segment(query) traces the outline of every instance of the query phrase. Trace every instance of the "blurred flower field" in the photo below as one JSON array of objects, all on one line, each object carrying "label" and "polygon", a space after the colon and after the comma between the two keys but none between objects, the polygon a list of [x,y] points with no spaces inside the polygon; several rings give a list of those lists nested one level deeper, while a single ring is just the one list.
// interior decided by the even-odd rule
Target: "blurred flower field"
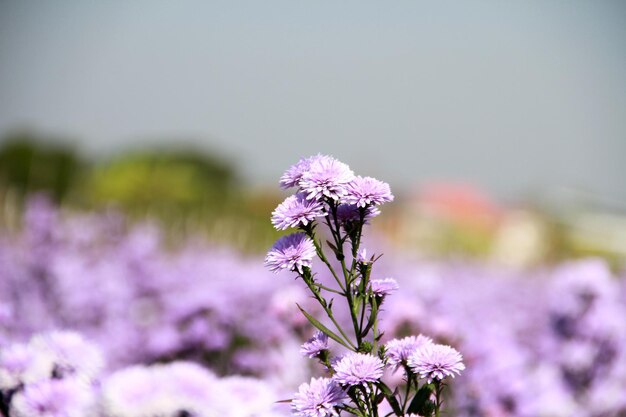
[{"label": "blurred flower field", "polygon": [[[20,151],[32,165],[21,174],[2,165],[2,228],[0,248],[0,412],[7,417],[80,416],[124,417],[187,416],[290,416],[289,400],[302,380],[323,375],[325,370],[300,353],[300,345],[315,333],[296,305],[317,314],[320,307],[288,273],[272,274],[264,265],[263,254],[280,234],[271,228],[270,214],[282,198],[278,192],[250,192],[237,179],[234,170],[186,154],[124,155],[106,164],[86,167],[84,162],[65,162],[44,174],[34,175],[35,157],[54,159],[52,153],[25,147]],[[621,214],[587,207],[554,211],[540,205],[511,209],[498,205],[471,188],[446,185],[423,189],[412,197],[399,198],[368,226],[367,251],[381,256],[374,279],[394,278],[400,289],[386,299],[379,316],[385,331],[382,342],[418,333],[462,351],[466,370],[451,382],[445,398],[445,416],[564,416],[614,417],[626,415],[626,282],[623,271],[625,248]],[[401,374],[387,368],[384,377],[393,387],[401,383]],[[338,321],[348,323],[350,315],[338,309]],[[603,221],[583,223],[592,216]],[[610,242],[597,236],[611,236]]]}]

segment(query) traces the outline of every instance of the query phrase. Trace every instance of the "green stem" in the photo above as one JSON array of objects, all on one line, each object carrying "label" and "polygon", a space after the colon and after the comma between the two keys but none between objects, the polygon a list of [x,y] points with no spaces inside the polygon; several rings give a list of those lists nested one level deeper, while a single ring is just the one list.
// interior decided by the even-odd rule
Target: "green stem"
[{"label": "green stem", "polygon": [[378,389],[374,390],[373,390],[372,395],[370,395],[370,401],[372,405],[373,417],[378,417],[378,406],[375,402],[375,399],[378,395]]},{"label": "green stem", "polygon": [[352,271],[348,272],[345,261],[343,249],[344,240],[341,236],[341,232],[339,224],[337,220],[337,206],[333,201],[329,201],[330,211],[330,216],[332,216],[332,221],[327,215],[327,220],[338,252],[336,257],[339,259],[341,266],[345,284],[345,288],[344,292],[349,306],[351,319],[355,335],[358,349],[360,348],[362,343],[361,330],[359,326],[357,313],[352,291],[353,276]]},{"label": "green stem", "polygon": [[372,328],[373,336],[373,344],[372,342],[374,352],[378,351],[377,350],[378,338],[378,321],[377,317],[378,311],[379,306],[376,297],[372,296],[371,298],[372,308],[371,314],[374,315],[373,320],[373,330]]},{"label": "green stem", "polygon": [[409,396],[412,383],[412,378],[409,376],[407,376],[407,380],[404,398],[402,406],[402,410],[403,414],[406,414],[406,408],[408,404]]},{"label": "green stem", "polygon": [[302,274],[301,276],[303,280],[315,297],[318,302],[322,307],[336,328],[340,333],[350,347],[354,350],[356,350],[356,346],[352,342],[349,337],[344,331],[334,317],[333,313],[325,299],[321,295],[319,291],[316,287],[317,283],[315,283],[310,275],[310,271],[307,270],[306,275]]},{"label": "green stem", "polygon": [[440,417],[441,408],[442,400],[441,395],[443,387],[443,386],[439,380],[436,379],[432,382],[434,382],[435,388],[435,417]]},{"label": "green stem", "polygon": [[332,288],[328,287],[316,282],[315,285],[319,288],[332,293],[339,295],[343,295],[343,292],[338,291]]},{"label": "green stem", "polygon": [[367,417],[357,408],[352,407],[343,405],[342,409],[360,417]]},{"label": "green stem", "polygon": [[313,242],[318,256],[327,267],[330,271],[335,280],[338,284],[341,290],[345,292],[345,289],[338,277],[334,269],[326,257],[323,251],[323,248],[315,237],[313,233],[313,229],[310,224],[306,227],[303,227],[303,229],[307,235]]},{"label": "green stem", "polygon": [[359,332],[361,333],[363,328],[365,315],[366,305],[366,303],[362,303],[361,308],[361,313],[359,327]]},{"label": "green stem", "polygon": [[[357,256],[360,246],[362,233],[364,222],[364,217],[365,213],[363,209],[359,209],[359,227],[354,241],[351,240],[352,246],[352,263],[350,269],[350,275],[352,276],[356,275],[357,265]],[[358,313],[355,309],[352,315],[354,319],[353,321],[356,331],[359,336],[359,346],[361,343],[361,339],[367,337],[363,333],[363,325],[367,304],[366,300],[365,298],[361,304],[360,302],[360,319],[358,324],[356,324],[356,318]],[[369,274],[362,274],[361,291],[362,294],[366,294]],[[376,351],[375,342],[374,340],[374,351]]]}]

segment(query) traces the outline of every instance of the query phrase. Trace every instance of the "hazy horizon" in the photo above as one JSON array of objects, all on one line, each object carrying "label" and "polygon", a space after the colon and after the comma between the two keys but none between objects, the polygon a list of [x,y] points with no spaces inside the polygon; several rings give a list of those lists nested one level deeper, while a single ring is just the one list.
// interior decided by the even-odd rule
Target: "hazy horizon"
[{"label": "hazy horizon", "polygon": [[152,146],[172,138],[181,138],[202,149],[213,150],[236,162],[250,184],[274,184],[284,169],[299,158],[320,152],[331,154],[351,165],[356,172],[366,172],[401,188],[432,179],[472,182],[498,197],[509,198],[562,186],[583,188],[611,200],[626,201],[626,6],[620,2],[549,2],[502,3],[494,1],[418,3],[332,2],[156,2],[144,0],[129,2],[29,2],[0,0],[0,134],[26,126],[46,136],[74,137],[80,150],[95,156]]}]

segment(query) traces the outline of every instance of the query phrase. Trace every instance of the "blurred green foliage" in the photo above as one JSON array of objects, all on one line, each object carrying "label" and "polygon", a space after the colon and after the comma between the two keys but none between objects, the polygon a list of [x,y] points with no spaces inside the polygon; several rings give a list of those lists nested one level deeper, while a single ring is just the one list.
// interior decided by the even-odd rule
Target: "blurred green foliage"
[{"label": "blurred green foliage", "polygon": [[[122,212],[132,221],[157,220],[165,230],[172,243],[200,234],[210,240],[231,245],[241,250],[263,252],[274,242],[278,234],[269,221],[270,214],[283,197],[277,188],[250,190],[239,180],[236,167],[232,162],[215,154],[184,148],[154,149],[123,153],[107,160],[89,161],[69,145],[55,138],[43,137],[24,131],[6,135],[0,142],[0,229],[14,230],[19,227],[23,207],[30,194],[43,193],[64,208],[70,210],[100,210],[113,208]],[[600,208],[560,203],[534,210],[522,210],[525,215],[520,217],[508,209],[505,216],[493,224],[467,222],[468,210],[460,210],[462,221],[444,211],[426,211],[398,198],[395,211],[376,223],[387,236],[404,246],[440,257],[461,255],[477,258],[511,258],[518,263],[529,264],[579,256],[597,255],[609,260],[615,265],[623,265],[626,259],[626,217],[622,211],[612,213]]]},{"label": "blurred green foliage", "polygon": [[0,189],[10,189],[21,198],[32,192],[44,192],[57,202],[62,201],[67,196],[75,182],[78,174],[82,167],[83,163],[72,147],[53,142],[46,143],[40,138],[27,132],[18,132],[7,135],[3,140],[3,144],[0,150]]},{"label": "blurred green foliage", "polygon": [[233,167],[223,160],[193,151],[171,150],[135,153],[125,155],[93,168],[81,185],[83,196],[92,204],[114,203],[127,211],[141,213],[147,209],[188,211],[200,206],[222,206],[238,188]]},{"label": "blurred green foliage", "polygon": [[0,147],[0,201],[2,208],[2,224],[19,221],[15,213],[20,213],[28,196],[33,193],[43,193],[68,209],[100,210],[111,207],[125,213],[128,218],[139,221],[146,219],[156,220],[167,230],[172,242],[196,234],[202,234],[212,240],[227,243],[244,250],[265,250],[277,237],[268,220],[268,215],[282,197],[273,192],[250,192],[238,179],[234,164],[218,156],[192,149],[152,149],[147,151],[127,152],[105,161],[89,162],[71,147],[26,132],[5,136]]}]

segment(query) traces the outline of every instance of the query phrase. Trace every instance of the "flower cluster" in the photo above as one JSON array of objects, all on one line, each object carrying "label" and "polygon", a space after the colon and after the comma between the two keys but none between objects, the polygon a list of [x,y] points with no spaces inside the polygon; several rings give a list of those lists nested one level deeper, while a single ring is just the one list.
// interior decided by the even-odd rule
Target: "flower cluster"
[{"label": "flower cluster", "polygon": [[[156,384],[150,389],[134,391],[146,401],[132,395],[133,380],[151,380],[150,375],[168,373],[173,358],[199,363],[208,371],[209,388],[220,392],[236,406],[222,417],[285,416],[291,407],[279,402],[267,413],[267,404],[291,397],[293,412],[299,403],[304,417],[316,410],[348,416],[355,401],[365,401],[364,391],[381,394],[383,386],[376,382],[345,386],[333,379],[336,365],[351,352],[379,357],[386,366],[382,381],[399,394],[402,408],[408,374],[435,403],[434,385],[448,386],[442,407],[459,417],[491,416],[626,416],[626,280],[600,260],[583,260],[524,271],[467,261],[424,260],[402,255],[377,257],[375,252],[386,243],[370,232],[367,238],[367,253],[361,245],[356,254],[357,267],[348,291],[343,292],[330,272],[317,269],[314,260],[301,269],[316,268],[312,284],[327,302],[335,320],[355,345],[356,339],[350,309],[339,303],[346,298],[324,288],[351,295],[355,306],[366,305],[363,330],[368,326],[374,304],[378,315],[375,341],[373,321],[358,353],[349,345],[302,280],[280,280],[262,266],[264,260],[196,239],[180,242],[173,252],[155,226],[142,223],[132,226],[117,213],[69,213],[34,199],[27,206],[20,229],[0,232],[0,403],[10,405],[10,415],[39,416],[38,409],[50,416],[92,415],[94,398],[101,416],[105,417],[101,387],[110,387],[109,377],[141,364],[138,371],[125,373],[128,403],[116,402],[111,391],[109,412],[123,408],[129,416],[147,410],[173,410],[173,399],[161,401],[164,392],[186,392],[187,378],[167,376],[168,383],[182,386],[170,389]],[[462,352],[466,369],[454,380],[456,359],[418,363],[415,352],[424,342],[448,344]],[[341,203],[336,210],[342,238],[361,224],[360,208],[350,205],[349,220],[341,219]],[[307,317],[299,314],[297,304],[347,344],[348,348],[321,330],[313,331]],[[317,242],[334,241],[323,217],[315,217]],[[410,397],[404,415],[432,415],[428,403],[409,411]],[[329,262],[342,281],[341,261],[326,248]],[[349,236],[342,253],[349,273],[353,262]],[[381,416],[394,411],[385,398],[380,398]],[[325,376],[328,392],[308,382]],[[378,290],[380,282],[390,284],[388,295]],[[218,377],[225,374],[240,374],[262,378]],[[310,388],[299,395],[298,386],[305,380]],[[439,380],[436,373],[445,364],[446,378]],[[204,405],[205,415],[212,415],[214,407]],[[366,212],[382,206],[366,206]],[[384,277],[394,277],[395,285]]]},{"label": "flower cluster", "polygon": [[[299,317],[295,301],[307,308],[314,305],[297,283],[281,283],[263,267],[262,258],[245,256],[237,251],[196,238],[178,242],[174,252],[166,238],[154,224],[141,223],[134,225],[115,212],[97,213],[66,213],[42,199],[33,199],[26,206],[22,227],[13,233],[0,232],[0,356],[13,344],[29,339],[33,334],[49,332],[58,329],[70,329],[86,336],[101,349],[111,370],[139,363],[161,362],[177,358],[183,360],[202,361],[219,373],[227,372],[258,376],[272,375],[286,381],[300,377],[292,371],[306,361],[299,354],[284,355],[283,346],[299,343],[303,320]],[[68,373],[69,369],[61,363],[57,372]],[[97,361],[88,358],[87,363],[97,365]]]},{"label": "flower cluster", "polygon": [[253,378],[237,376],[219,377],[204,367],[195,363],[179,361],[166,364],[144,365],[134,365],[106,374],[103,367],[103,359],[99,349],[77,333],[65,331],[37,334],[26,344],[17,343],[5,347],[0,358],[0,414],[7,417],[136,417],[223,416],[227,417],[278,416],[274,409],[277,392],[268,382]]},{"label": "flower cluster", "polygon": [[[318,155],[301,160],[288,169],[281,178],[280,183],[283,188],[297,188],[296,194],[286,198],[272,213],[272,223],[278,231],[290,228],[299,228],[303,230],[312,230],[315,223],[319,218],[326,219],[327,224],[344,227],[355,222],[363,221],[379,214],[378,206],[384,203],[393,201],[394,197],[388,184],[373,178],[356,176],[347,165],[327,155]],[[288,270],[302,272],[302,267],[309,266],[312,256],[311,241],[300,237],[287,237],[278,241],[266,256],[266,265],[273,271]]]},{"label": "flower cluster", "polygon": [[0,406],[6,416],[9,411],[14,417],[77,416],[89,415],[96,406],[95,388],[104,366],[103,356],[99,348],[76,333],[67,330],[34,335],[27,344],[15,343],[0,351]]},{"label": "flower cluster", "polygon": [[[185,362],[175,362],[168,364],[160,364],[148,366],[138,365],[126,368],[112,374],[103,384],[101,402],[104,415],[108,416],[131,417],[173,416],[234,416],[271,415],[276,392],[265,382],[252,378],[234,376],[220,378],[205,368],[193,363]],[[237,404],[235,412],[233,404]]]},{"label": "flower cluster", "polygon": [[[442,403],[443,380],[464,370],[461,355],[451,347],[437,344],[423,335],[388,342],[386,346],[379,346],[382,335],[378,327],[378,314],[387,298],[400,287],[394,278],[371,278],[375,257],[368,259],[364,248],[360,248],[364,225],[379,212],[379,206],[394,199],[388,184],[370,177],[355,176],[347,165],[329,156],[318,155],[302,160],[287,170],[279,182],[283,188],[297,187],[297,193],[287,198],[272,214],[272,223],[279,231],[290,227],[299,228],[299,232],[280,238],[266,256],[265,265],[274,272],[285,270],[295,272],[302,280],[334,327],[329,328],[301,307],[301,311],[312,325],[318,329],[315,335],[301,346],[300,352],[310,358],[317,358],[331,376],[323,378],[314,378],[308,383],[302,384],[292,400],[292,409],[295,415],[302,417],[315,417],[338,416],[342,410],[365,417],[378,416],[380,403],[385,400],[395,416],[439,414]],[[405,371],[406,390],[403,397],[395,394],[383,381],[386,366],[395,371],[402,367]],[[347,302],[352,327],[349,331],[337,318],[333,309],[333,300],[328,296],[341,297]],[[311,271],[312,259],[316,254],[325,265],[335,282],[327,283],[322,281]],[[332,241],[326,240],[327,246],[335,256],[327,259],[317,225],[321,218]],[[330,356],[329,338],[350,351],[341,357]],[[426,395],[416,396],[425,389]]]},{"label": "flower cluster", "polygon": [[[350,389],[359,386],[367,392],[382,379],[386,366],[394,371],[404,367],[406,380],[419,379],[425,380],[427,384],[443,381],[446,377],[458,375],[465,367],[460,353],[450,346],[433,343],[431,338],[420,335],[406,337],[402,339],[394,339],[386,343],[384,349],[384,360],[371,354],[352,352],[335,360],[332,366],[333,374],[331,378],[312,379],[310,384],[302,384],[292,403],[294,414],[304,417],[324,416],[329,414],[337,415],[337,410],[343,405]],[[315,336],[303,345],[302,352],[312,358],[318,357],[319,353],[327,349],[327,339],[322,332],[318,332]]]}]

